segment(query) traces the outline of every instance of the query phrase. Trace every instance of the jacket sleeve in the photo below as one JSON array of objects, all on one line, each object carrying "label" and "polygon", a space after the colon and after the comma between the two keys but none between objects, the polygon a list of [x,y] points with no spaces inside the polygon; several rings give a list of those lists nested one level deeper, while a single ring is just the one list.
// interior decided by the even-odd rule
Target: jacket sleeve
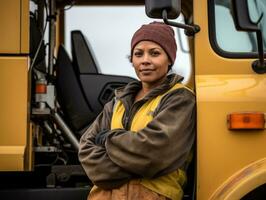
[{"label": "jacket sleeve", "polygon": [[80,140],[79,155],[79,160],[87,175],[94,184],[104,189],[110,189],[118,187],[126,182],[131,178],[131,174],[127,172],[120,167],[111,160],[106,152],[105,145],[95,145],[95,137],[99,132],[110,129],[110,122],[112,114],[112,108],[113,102],[108,102],[105,106],[103,110],[92,124],[86,131],[82,136]]},{"label": "jacket sleeve", "polygon": [[122,130],[113,130],[107,137],[106,145],[107,153],[112,161],[124,169],[131,172],[139,175],[145,178],[151,178],[171,172],[182,167],[185,163],[194,142],[195,132],[195,98],[193,93],[183,88],[171,92],[163,97],[157,108],[155,115],[152,121],[148,123],[146,127],[134,134],[130,131]]}]

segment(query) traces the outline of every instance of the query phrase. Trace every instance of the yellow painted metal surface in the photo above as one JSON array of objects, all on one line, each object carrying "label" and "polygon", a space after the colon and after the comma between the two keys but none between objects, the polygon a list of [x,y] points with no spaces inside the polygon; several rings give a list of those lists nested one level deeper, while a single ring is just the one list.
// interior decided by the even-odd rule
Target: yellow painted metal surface
[{"label": "yellow painted metal surface", "polygon": [[260,185],[264,184],[266,181],[266,158],[257,161],[242,169],[235,174],[223,183],[215,192],[211,197],[211,200],[232,200],[241,199],[246,193],[246,191],[251,191],[253,190]]},{"label": "yellow painted metal surface", "polygon": [[0,146],[0,170],[3,171],[21,171],[24,167],[24,158],[25,146]]},{"label": "yellow painted metal surface", "polygon": [[[257,74],[253,72],[251,67],[252,59],[236,59],[224,58],[216,54],[209,43],[207,1],[205,0],[194,0],[194,23],[201,27],[201,31],[195,35],[195,76],[196,74],[195,84],[197,99],[197,197],[198,200],[205,200],[210,199],[211,195],[227,180],[236,173],[251,163],[266,157],[266,147],[265,149],[266,134],[264,130],[256,131],[229,131],[227,128],[227,114],[234,112],[247,112],[251,111],[266,112],[266,76]],[[241,191],[245,193],[249,191]]]},{"label": "yellow painted metal surface", "polygon": [[27,138],[27,144],[25,149],[24,164],[24,170],[27,171],[32,171],[34,168],[34,159],[33,146],[34,148],[33,139],[33,124],[31,123],[29,123]]},{"label": "yellow painted metal surface", "polygon": [[28,0],[15,0],[7,1],[1,0],[0,3],[0,53],[11,54],[29,53],[29,4]]},{"label": "yellow painted metal surface", "polygon": [[255,161],[265,157],[266,153],[265,143],[266,135],[264,130],[260,131],[229,131],[227,128],[227,114],[234,112],[249,111],[266,111],[266,94],[263,90],[266,84],[266,76],[250,75],[199,75],[196,80],[197,96],[197,124],[198,166],[198,199],[209,199],[210,195],[227,179],[235,173],[244,167]]},{"label": "yellow painted metal surface", "polygon": [[21,23],[21,44],[20,53],[27,54],[29,53],[29,38],[30,32],[29,15],[29,0],[22,0],[21,3],[21,19],[20,17]]},{"label": "yellow painted metal surface", "polygon": [[0,57],[0,72],[1,76],[0,83],[1,98],[0,99],[0,136],[1,134],[0,145],[1,150],[0,153],[0,171],[24,170],[24,162],[25,150],[27,142],[28,111],[27,109],[28,103],[28,70],[28,57]]}]

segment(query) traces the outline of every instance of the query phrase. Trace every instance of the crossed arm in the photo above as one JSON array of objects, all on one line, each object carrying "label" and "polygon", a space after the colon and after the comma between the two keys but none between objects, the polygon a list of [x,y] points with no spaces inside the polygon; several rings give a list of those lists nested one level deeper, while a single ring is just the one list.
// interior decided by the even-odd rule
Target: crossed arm
[{"label": "crossed arm", "polygon": [[[121,185],[131,179],[137,177],[151,178],[165,174],[177,169],[183,165],[187,157],[193,143],[194,139],[195,111],[195,100],[193,95],[186,94],[188,91],[181,90],[173,92],[163,99],[157,110],[156,115],[152,121],[147,126],[136,133],[122,129],[110,130],[110,124],[112,113],[112,102],[106,105],[103,111],[82,137],[80,145],[79,158],[87,174],[94,184],[105,189],[115,188]],[[106,141],[103,145],[95,144],[96,135],[106,130]]]}]

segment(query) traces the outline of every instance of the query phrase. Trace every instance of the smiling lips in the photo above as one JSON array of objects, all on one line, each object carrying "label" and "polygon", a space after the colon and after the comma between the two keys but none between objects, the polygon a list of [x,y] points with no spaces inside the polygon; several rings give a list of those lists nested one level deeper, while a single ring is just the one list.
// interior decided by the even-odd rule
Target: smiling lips
[{"label": "smiling lips", "polygon": [[147,75],[154,71],[155,71],[155,69],[149,68],[143,68],[145,69],[141,69],[138,71],[144,75]]}]

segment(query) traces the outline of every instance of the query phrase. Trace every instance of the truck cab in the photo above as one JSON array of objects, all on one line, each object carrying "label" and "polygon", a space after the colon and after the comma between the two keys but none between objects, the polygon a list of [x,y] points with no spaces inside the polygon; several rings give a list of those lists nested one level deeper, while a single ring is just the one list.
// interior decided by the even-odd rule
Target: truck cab
[{"label": "truck cab", "polygon": [[[77,154],[80,137],[99,113],[105,103],[112,99],[114,90],[136,79],[130,66],[126,61],[129,50],[130,35],[142,24],[155,20],[170,24],[175,29],[178,46],[177,61],[174,72],[185,75],[184,83],[195,91],[197,106],[197,137],[195,143],[195,153],[188,172],[188,182],[185,189],[184,199],[212,200],[261,199],[266,195],[266,151],[265,147],[266,75],[265,57],[266,41],[266,4],[264,0],[252,0],[248,1],[238,0],[166,0],[159,4],[151,0],[126,1],[48,0],[16,0],[0,2],[0,86],[2,94],[0,100],[0,199],[14,199],[18,197],[26,199],[48,198],[55,199],[86,199],[92,184],[79,163]],[[127,51],[115,58],[109,51],[123,51]],[[105,24],[109,12],[117,17]],[[119,42],[127,33],[129,45],[123,45],[127,41]],[[117,31],[110,38],[108,33],[114,26]],[[114,63],[109,65],[108,55]],[[81,13],[90,13],[89,18]],[[89,26],[83,29],[87,21]],[[117,45],[110,48],[116,41]],[[142,14],[134,16],[137,12]]]}]

